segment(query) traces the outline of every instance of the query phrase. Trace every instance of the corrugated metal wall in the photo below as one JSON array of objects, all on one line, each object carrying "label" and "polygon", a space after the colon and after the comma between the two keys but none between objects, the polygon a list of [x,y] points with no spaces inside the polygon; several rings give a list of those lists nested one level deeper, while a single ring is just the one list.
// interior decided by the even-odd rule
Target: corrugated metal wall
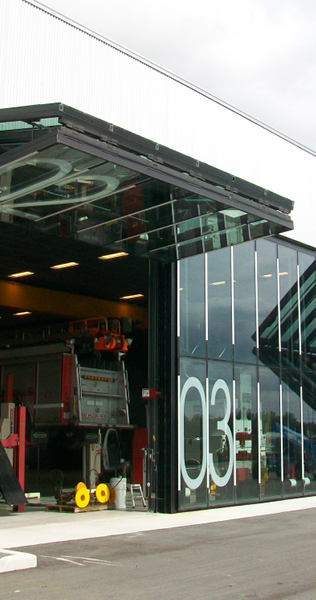
[{"label": "corrugated metal wall", "polygon": [[295,224],[294,238],[311,245],[315,245],[312,227],[315,215],[316,171],[316,157],[183,84],[71,25],[22,0],[0,0],[0,107],[18,106],[54,102],[61,102],[122,127],[280,194],[295,200],[296,206],[293,216]]}]

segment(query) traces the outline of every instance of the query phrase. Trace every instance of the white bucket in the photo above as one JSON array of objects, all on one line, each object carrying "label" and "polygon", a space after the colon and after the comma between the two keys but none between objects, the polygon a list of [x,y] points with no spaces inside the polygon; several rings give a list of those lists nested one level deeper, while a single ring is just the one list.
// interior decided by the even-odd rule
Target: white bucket
[{"label": "white bucket", "polygon": [[114,489],[116,494],[115,501],[115,508],[118,509],[126,509],[126,482],[127,482],[126,478],[122,478],[118,477],[119,478],[111,478],[110,481],[110,486]]}]

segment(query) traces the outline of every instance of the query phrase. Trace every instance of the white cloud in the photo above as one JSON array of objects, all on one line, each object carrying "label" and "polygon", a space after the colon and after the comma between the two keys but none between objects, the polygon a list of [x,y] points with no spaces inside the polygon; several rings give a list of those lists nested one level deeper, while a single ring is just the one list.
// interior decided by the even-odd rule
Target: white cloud
[{"label": "white cloud", "polygon": [[154,4],[144,0],[117,0],[113,2],[102,0],[44,0],[44,4],[157,64],[255,117],[305,145],[316,149],[316,120],[315,116],[316,80],[316,38],[315,34],[316,4],[314,0],[199,0],[162,0]]}]

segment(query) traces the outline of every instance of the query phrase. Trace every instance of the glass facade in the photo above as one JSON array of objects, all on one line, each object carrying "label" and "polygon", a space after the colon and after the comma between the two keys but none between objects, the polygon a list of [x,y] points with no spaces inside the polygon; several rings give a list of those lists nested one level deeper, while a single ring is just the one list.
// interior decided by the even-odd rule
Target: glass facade
[{"label": "glass facade", "polygon": [[315,254],[280,239],[273,238],[253,241],[188,258],[178,261],[178,276],[179,422],[178,487],[179,497],[179,510],[184,510],[316,493],[316,348],[315,331],[316,317]]}]

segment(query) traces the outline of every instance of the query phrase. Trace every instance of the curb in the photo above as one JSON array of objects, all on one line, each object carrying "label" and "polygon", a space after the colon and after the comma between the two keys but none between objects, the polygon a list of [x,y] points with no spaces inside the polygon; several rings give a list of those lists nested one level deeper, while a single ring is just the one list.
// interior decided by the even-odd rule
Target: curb
[{"label": "curb", "polygon": [[37,556],[29,553],[25,553],[7,550],[5,549],[0,549],[0,574],[2,573],[33,568],[37,567]]}]

